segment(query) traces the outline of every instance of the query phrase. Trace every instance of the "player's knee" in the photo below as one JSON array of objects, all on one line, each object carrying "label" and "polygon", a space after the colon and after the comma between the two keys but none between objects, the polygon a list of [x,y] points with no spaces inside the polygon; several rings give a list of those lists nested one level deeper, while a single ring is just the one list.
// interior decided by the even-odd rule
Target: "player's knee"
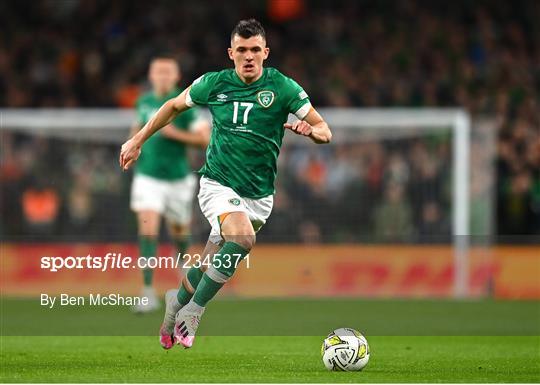
[{"label": "player's knee", "polygon": [[238,244],[248,251],[252,249],[256,241],[256,237],[254,229],[249,220],[246,221],[240,220],[234,223],[232,222],[227,223],[227,226],[223,226],[221,236],[228,242],[233,242]]},{"label": "player's knee", "polygon": [[144,210],[137,213],[138,221],[138,230],[139,236],[152,237],[156,237],[159,233],[160,217],[160,213],[148,210]]},{"label": "player's knee", "polygon": [[247,250],[251,250],[252,249],[256,242],[256,236],[254,232],[253,234],[247,235],[243,237],[242,238],[240,243],[239,244]]}]

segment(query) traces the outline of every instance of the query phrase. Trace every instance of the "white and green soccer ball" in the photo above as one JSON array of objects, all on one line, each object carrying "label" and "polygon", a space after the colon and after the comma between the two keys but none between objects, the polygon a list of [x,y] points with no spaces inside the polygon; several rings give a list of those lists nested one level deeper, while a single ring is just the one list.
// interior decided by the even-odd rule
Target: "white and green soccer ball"
[{"label": "white and green soccer ball", "polygon": [[361,333],[354,329],[348,328],[342,328],[333,330],[323,342],[321,350],[322,360],[327,369],[332,371],[360,371],[367,365],[370,355],[370,351],[368,343],[366,339]]}]

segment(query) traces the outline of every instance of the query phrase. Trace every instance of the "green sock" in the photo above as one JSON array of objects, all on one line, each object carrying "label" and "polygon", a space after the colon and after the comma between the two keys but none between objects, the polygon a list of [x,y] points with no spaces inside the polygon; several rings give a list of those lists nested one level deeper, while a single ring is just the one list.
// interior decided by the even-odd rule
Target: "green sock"
[{"label": "green sock", "polygon": [[[200,269],[201,268],[191,267],[186,275],[185,279],[188,280],[190,285],[195,289],[197,288],[201,280],[203,273]],[[188,291],[184,286],[184,279],[183,279],[179,288],[177,295],[177,299],[179,303],[183,306],[189,302],[193,295],[193,294]]]},{"label": "green sock", "polygon": [[[216,259],[221,260],[221,263],[216,263],[216,270],[228,278],[232,277],[236,269],[236,259],[239,254],[241,260],[250,252],[238,244],[233,242],[225,242],[220,250],[214,255],[214,262]],[[210,278],[206,272],[199,283],[193,296],[193,302],[200,306],[205,306],[214,297],[224,284],[226,282],[217,282]],[[227,263],[227,259],[231,261],[231,264]]]},{"label": "green sock", "polygon": [[[148,236],[139,236],[139,248],[140,258],[154,257],[156,255],[157,247],[158,242],[156,237]],[[145,286],[151,286],[153,278],[153,269],[147,268],[143,270],[143,280]]]},{"label": "green sock", "polygon": [[224,284],[225,283],[220,283],[216,282],[206,275],[208,274],[204,274],[193,296],[193,301],[198,305],[203,307],[214,297]]}]

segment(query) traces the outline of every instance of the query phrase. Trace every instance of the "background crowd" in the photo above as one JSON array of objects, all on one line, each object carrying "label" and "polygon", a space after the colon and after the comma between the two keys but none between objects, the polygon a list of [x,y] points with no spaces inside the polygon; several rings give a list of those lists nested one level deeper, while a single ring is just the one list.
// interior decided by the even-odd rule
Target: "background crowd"
[{"label": "background crowd", "polygon": [[[482,185],[494,191],[495,234],[504,235],[540,234],[540,24],[540,1],[462,1],[444,2],[402,1],[316,1],[288,0],[244,1],[240,12],[228,2],[166,1],[162,2],[46,1],[0,3],[0,107],[131,107],[139,94],[145,90],[148,60],[158,52],[169,51],[178,56],[186,85],[202,73],[231,66],[226,55],[231,27],[241,18],[256,15],[266,27],[271,54],[267,65],[276,67],[299,82],[309,94],[314,105],[334,107],[425,106],[462,106],[475,118],[488,117],[496,130],[495,181]],[[450,140],[446,134],[396,141],[382,140],[332,145],[322,150],[296,145],[283,149],[274,212],[261,237],[271,241],[445,241],[450,233]],[[125,240],[135,236],[134,219],[128,209],[129,175],[122,175],[116,165],[118,146],[68,141],[1,131],[0,171],[2,220],[0,233],[3,238],[32,237],[51,239]],[[198,217],[193,231],[201,236],[207,231]],[[194,154],[194,165],[200,164],[202,154]]]}]

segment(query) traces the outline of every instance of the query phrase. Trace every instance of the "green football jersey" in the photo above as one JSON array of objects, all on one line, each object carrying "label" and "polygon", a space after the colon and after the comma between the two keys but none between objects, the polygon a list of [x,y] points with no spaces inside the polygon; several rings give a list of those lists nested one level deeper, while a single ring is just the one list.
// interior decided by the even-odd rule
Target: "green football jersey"
[{"label": "green football jersey", "polygon": [[277,161],[284,134],[283,124],[287,121],[289,113],[294,113],[300,120],[306,116],[311,106],[308,95],[295,81],[287,77],[274,68],[264,68],[262,76],[252,84],[244,84],[233,69],[207,73],[193,82],[186,103],[191,106],[195,104],[208,106],[213,118],[213,129],[206,155],[206,163],[200,171],[201,174],[231,188],[244,198],[258,199],[274,193],[274,182],[277,171]]},{"label": "green football jersey", "polygon": [[[186,152],[186,145],[178,141],[164,137],[159,131],[153,135],[144,143],[140,157],[136,165],[135,172],[150,176],[158,179],[171,180],[184,178],[191,171]],[[171,93],[162,97],[158,97],[152,92],[145,93],[138,98],[136,105],[137,121],[140,125],[144,125],[167,100],[176,96],[182,91],[179,89],[174,89]],[[172,123],[174,127],[180,130],[189,130],[190,125],[195,121],[197,112],[195,109],[191,109],[179,115]]]}]

